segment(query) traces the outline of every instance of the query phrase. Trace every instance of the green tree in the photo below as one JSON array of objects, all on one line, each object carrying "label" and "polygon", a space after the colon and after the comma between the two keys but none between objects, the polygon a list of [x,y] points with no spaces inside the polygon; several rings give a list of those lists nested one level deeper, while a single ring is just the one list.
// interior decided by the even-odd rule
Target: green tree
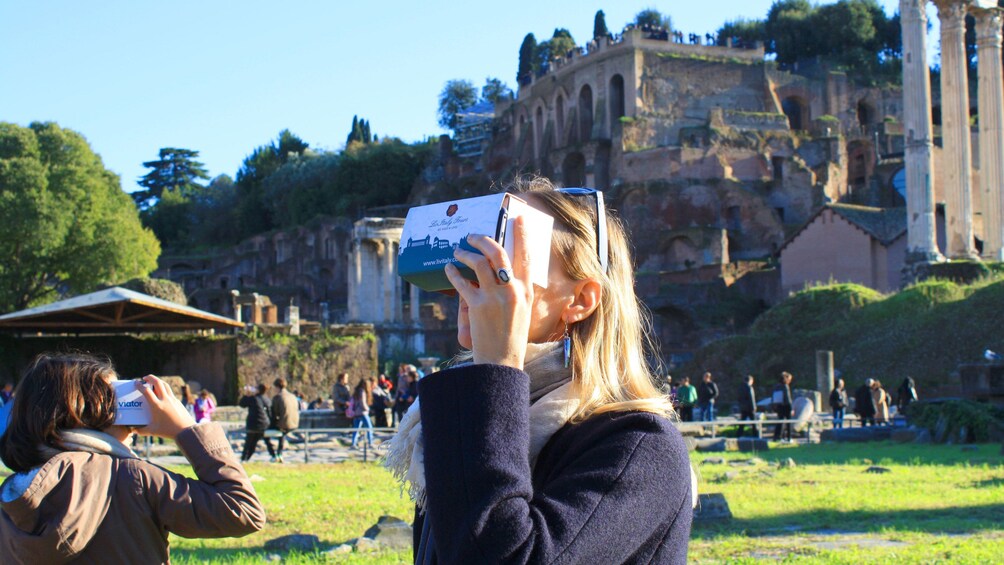
[{"label": "green tree", "polygon": [[725,46],[731,37],[738,41],[743,45],[750,46],[757,42],[766,42],[766,30],[764,21],[760,20],[753,20],[740,18],[740,19],[725,23],[716,33],[718,45]]},{"label": "green tree", "polygon": [[605,15],[603,10],[598,10],[594,17],[593,39],[600,39],[608,36],[609,32],[605,20]]},{"label": "green tree", "polygon": [[563,28],[556,28],[550,40],[542,42],[538,45],[535,53],[536,69],[547,69],[550,63],[551,59],[563,57],[570,51],[576,48],[576,44],[572,36],[568,30]]},{"label": "green tree", "polygon": [[347,138],[346,145],[347,146],[353,142],[367,144],[376,141],[370,130],[370,126],[368,121],[364,119],[360,120],[357,116],[354,116],[351,130]]},{"label": "green tree", "polygon": [[524,38],[519,51],[519,58],[517,76],[517,84],[524,84],[525,81],[531,78],[536,70],[535,65],[535,53],[537,49],[537,42],[533,33],[528,33]]},{"label": "green tree", "polygon": [[812,22],[810,18],[815,9],[807,0],[779,0],[770,7],[765,24],[765,29],[768,40],[767,52],[775,54],[777,62],[782,66],[786,67],[810,56],[815,50],[812,45],[819,40],[812,27]]},{"label": "green tree", "polygon": [[180,190],[183,195],[201,186],[198,181],[210,179],[202,163],[196,160],[199,155],[199,151],[177,148],[160,148],[158,160],[144,162],[142,166],[152,169],[137,182],[144,189],[132,193],[133,199],[142,211],[156,204],[164,191],[169,189]]},{"label": "green tree", "polygon": [[0,123],[0,253],[5,258],[0,264],[0,311],[11,311],[47,302],[64,295],[88,292],[105,283],[113,284],[147,274],[155,268],[160,246],[153,233],[142,227],[134,202],[121,188],[119,178],[106,168],[81,135],[52,123],[35,123],[26,128],[10,123]]},{"label": "green tree", "polygon": [[446,129],[456,129],[456,114],[478,102],[478,92],[475,86],[468,80],[455,79],[447,82],[439,95],[438,122],[440,126]]},{"label": "green tree", "polygon": [[509,87],[498,78],[487,77],[485,84],[481,90],[481,100],[496,104],[500,101],[511,98],[513,93]]},{"label": "green tree", "polygon": [[672,18],[668,15],[664,15],[654,8],[646,8],[636,14],[634,24],[638,27],[648,26],[653,27],[660,27],[672,32]]},{"label": "green tree", "polygon": [[238,190],[238,211],[237,215],[238,233],[243,237],[271,229],[276,225],[270,212],[270,208],[263,198],[262,182],[284,164],[305,154],[309,145],[287,129],[280,132],[276,141],[256,148],[243,162],[237,173],[236,183]]}]

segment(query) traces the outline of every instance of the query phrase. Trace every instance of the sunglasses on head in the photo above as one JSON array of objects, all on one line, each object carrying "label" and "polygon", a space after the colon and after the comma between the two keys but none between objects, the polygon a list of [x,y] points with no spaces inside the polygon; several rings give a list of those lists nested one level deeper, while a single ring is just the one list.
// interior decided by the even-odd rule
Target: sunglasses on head
[{"label": "sunglasses on head", "polygon": [[596,226],[597,254],[602,270],[607,273],[609,250],[607,236],[607,225],[604,200],[602,192],[589,188],[571,187],[557,189],[557,192],[568,195],[575,196],[594,196],[595,201],[597,222]]}]

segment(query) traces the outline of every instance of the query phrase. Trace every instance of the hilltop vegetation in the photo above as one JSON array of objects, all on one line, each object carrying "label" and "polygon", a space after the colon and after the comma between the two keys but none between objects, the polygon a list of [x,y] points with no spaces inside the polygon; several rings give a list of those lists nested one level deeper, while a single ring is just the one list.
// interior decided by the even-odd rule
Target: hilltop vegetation
[{"label": "hilltop vegetation", "polygon": [[722,391],[731,396],[731,385],[742,375],[753,374],[760,385],[769,386],[783,369],[796,375],[796,385],[812,388],[815,382],[815,351],[834,350],[836,367],[851,389],[868,377],[880,379],[891,391],[907,376],[915,377],[922,394],[929,394],[946,385],[950,374],[961,364],[982,361],[984,350],[1004,351],[1004,333],[996,314],[1004,310],[1004,276],[999,274],[970,284],[961,284],[944,280],[928,280],[887,297],[856,284],[835,284],[807,289],[794,295],[761,316],[752,326],[748,334],[724,339],[702,349],[678,374],[694,377],[706,369],[714,373],[725,383]]}]

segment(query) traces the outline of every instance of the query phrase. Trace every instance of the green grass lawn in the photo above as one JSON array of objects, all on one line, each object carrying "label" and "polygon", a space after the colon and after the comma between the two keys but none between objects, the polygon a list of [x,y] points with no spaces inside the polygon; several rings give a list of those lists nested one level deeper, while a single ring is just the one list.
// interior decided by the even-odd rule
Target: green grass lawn
[{"label": "green grass lawn", "polygon": [[[732,466],[729,462],[751,458],[746,454],[691,454],[699,474],[701,493],[720,492],[725,494],[735,518],[725,524],[695,524],[690,549],[691,563],[746,563],[776,559],[788,563],[997,563],[1004,554],[1004,464],[999,445],[983,445],[970,452],[956,446],[881,444],[827,444],[777,448],[759,455],[761,462],[751,466]],[[267,540],[290,533],[317,534],[326,548],[359,536],[383,514],[411,520],[411,507],[385,469],[375,464],[346,463],[342,464],[251,464],[248,471],[265,479],[254,484],[267,509],[269,522],[262,532],[240,539],[202,540],[170,539],[174,563],[261,563],[268,556],[262,547]],[[401,563],[410,561],[410,551],[369,554],[359,553],[330,558],[315,554],[286,556],[285,563]],[[790,457],[797,463],[795,468],[778,468],[770,464]],[[872,464],[890,469],[885,475],[864,472]],[[707,457],[723,457],[723,464],[702,464]],[[736,473],[724,480],[726,472]]]}]

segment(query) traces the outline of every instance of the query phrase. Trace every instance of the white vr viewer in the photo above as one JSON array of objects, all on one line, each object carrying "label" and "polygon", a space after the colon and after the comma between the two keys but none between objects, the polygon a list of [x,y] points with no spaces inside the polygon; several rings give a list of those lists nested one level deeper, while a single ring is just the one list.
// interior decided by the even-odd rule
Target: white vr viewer
[{"label": "white vr viewer", "polygon": [[115,425],[130,426],[147,426],[151,420],[150,406],[140,387],[149,386],[138,380],[115,380],[110,382],[115,392],[116,412]]}]

